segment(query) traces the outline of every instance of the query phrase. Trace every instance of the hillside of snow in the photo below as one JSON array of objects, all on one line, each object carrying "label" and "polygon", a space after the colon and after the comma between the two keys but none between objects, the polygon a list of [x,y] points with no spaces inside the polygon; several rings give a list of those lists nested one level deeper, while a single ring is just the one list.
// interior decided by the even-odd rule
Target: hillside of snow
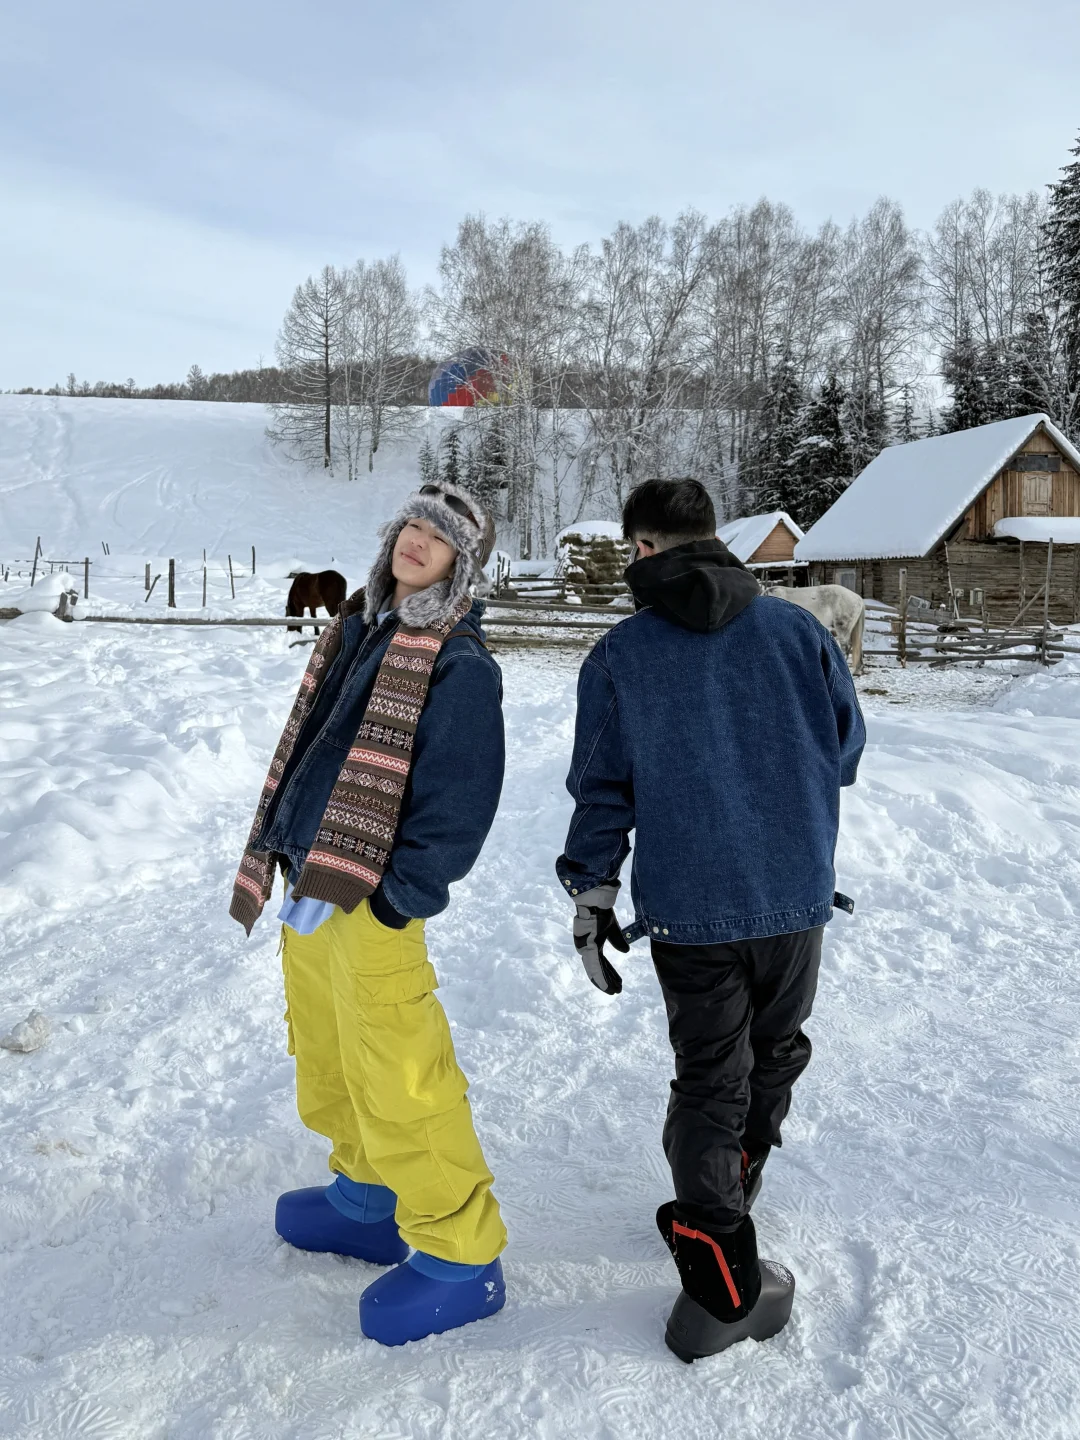
[{"label": "hillside of snow", "polygon": [[186,569],[200,566],[203,549],[217,566],[231,553],[236,568],[250,570],[251,547],[270,574],[298,559],[313,568],[339,567],[352,582],[371,561],[375,530],[418,479],[417,456],[426,434],[434,440],[460,413],[417,409],[414,435],[381,446],[374,473],[353,481],[296,463],[265,437],[269,414],[264,406],[205,402],[118,400],[0,395],[0,564],[28,566],[38,535],[46,557],[71,561],[92,560],[91,583],[142,569],[144,562],[173,558]]}]

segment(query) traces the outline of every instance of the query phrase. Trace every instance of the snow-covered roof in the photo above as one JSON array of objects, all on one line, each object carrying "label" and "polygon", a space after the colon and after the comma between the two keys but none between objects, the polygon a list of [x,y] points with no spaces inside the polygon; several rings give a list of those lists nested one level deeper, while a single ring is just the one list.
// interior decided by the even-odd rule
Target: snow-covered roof
[{"label": "snow-covered roof", "polygon": [[801,560],[847,560],[919,557],[926,555],[977,498],[984,488],[1041,425],[1071,463],[1080,471],[1080,454],[1044,414],[1034,414],[884,449],[862,472],[796,546],[795,557]]},{"label": "snow-covered roof", "polygon": [[623,539],[623,532],[620,523],[606,520],[584,520],[563,529],[556,538],[556,546],[561,547],[570,536],[577,536],[588,539],[600,537],[605,538]]},{"label": "snow-covered roof", "polygon": [[740,518],[727,523],[718,530],[717,536],[737,558],[744,563],[749,560],[778,524],[783,524],[797,541],[802,539],[804,533],[785,511],[777,511],[772,513]]},{"label": "snow-covered roof", "polygon": [[1004,537],[1044,544],[1052,540],[1055,544],[1068,545],[1080,545],[1080,517],[1010,517],[997,521],[993,530],[994,537]]}]

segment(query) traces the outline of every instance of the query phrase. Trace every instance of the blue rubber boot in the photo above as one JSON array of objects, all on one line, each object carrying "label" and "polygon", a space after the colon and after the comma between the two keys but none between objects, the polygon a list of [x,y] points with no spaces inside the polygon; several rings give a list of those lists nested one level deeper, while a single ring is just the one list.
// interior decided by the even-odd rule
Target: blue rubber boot
[{"label": "blue rubber boot", "polygon": [[394,1217],[396,1196],[386,1187],[355,1182],[340,1174],[328,1187],[313,1187],[287,1192],[278,1198],[274,1228],[281,1237],[296,1248],[314,1252],[339,1254],[381,1265],[398,1265],[408,1256],[409,1248],[401,1238]]},{"label": "blue rubber boot", "polygon": [[444,1261],[418,1251],[408,1261],[369,1285],[360,1298],[360,1327],[363,1334],[385,1345],[395,1346],[453,1329],[497,1313],[505,1304],[505,1287],[500,1260],[476,1267]]}]

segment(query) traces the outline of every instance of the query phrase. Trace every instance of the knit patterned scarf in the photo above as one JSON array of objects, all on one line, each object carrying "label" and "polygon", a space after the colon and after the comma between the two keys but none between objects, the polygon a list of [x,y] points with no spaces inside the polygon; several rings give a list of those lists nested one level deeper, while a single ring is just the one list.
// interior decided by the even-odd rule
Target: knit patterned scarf
[{"label": "knit patterned scarf", "polygon": [[[360,728],[338,776],[306,862],[292,891],[295,899],[308,896],[335,904],[349,913],[379,886],[392,852],[411,765],[416,728],[429,691],[435,661],[450,633],[472,606],[468,595],[458,600],[444,621],[425,628],[401,625],[394,634],[382,660]],[[304,724],[343,638],[340,613],[325,629],[313,651],[271,764],[233,889],[230,913],[249,933],[272,893],[275,871],[272,855],[255,849],[268,810]]]}]

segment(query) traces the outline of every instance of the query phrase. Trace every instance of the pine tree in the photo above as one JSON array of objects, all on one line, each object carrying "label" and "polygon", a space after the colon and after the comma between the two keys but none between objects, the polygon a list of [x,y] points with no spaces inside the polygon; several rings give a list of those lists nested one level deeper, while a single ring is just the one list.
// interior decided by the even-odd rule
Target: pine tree
[{"label": "pine tree", "polygon": [[1044,312],[1031,312],[1025,316],[1022,329],[1014,339],[1012,349],[1012,361],[1014,372],[1014,414],[1021,415],[1040,412],[1054,413],[1055,405],[1055,369],[1048,318]]},{"label": "pine tree", "polygon": [[847,394],[836,374],[830,374],[816,395],[805,408],[800,419],[802,433],[790,461],[792,500],[789,513],[804,530],[817,521],[852,479],[852,460],[845,427]]},{"label": "pine tree", "polygon": [[439,466],[436,454],[429,437],[425,437],[419,452],[419,471],[421,484],[437,484],[439,480]]},{"label": "pine tree", "polygon": [[1062,169],[1062,179],[1050,186],[1049,213],[1045,229],[1047,243],[1046,258],[1048,279],[1058,304],[1061,309],[1074,344],[1080,339],[1080,138],[1070,153],[1076,158]]},{"label": "pine tree", "polygon": [[1015,379],[1011,362],[1010,347],[1004,342],[999,341],[984,346],[980,353],[980,370],[983,398],[984,423],[1010,418],[1017,413]]},{"label": "pine tree", "polygon": [[791,461],[802,435],[800,417],[803,405],[803,395],[791,356],[785,353],[776,365],[762,403],[757,433],[752,443],[746,479],[747,499],[754,513],[766,513],[782,509],[790,514],[796,506],[797,496]]},{"label": "pine tree", "polygon": [[915,409],[913,385],[907,381],[901,388],[900,405],[893,428],[896,444],[908,444],[922,437],[920,431]]},{"label": "pine tree", "polygon": [[444,433],[440,447],[443,452],[442,479],[446,484],[461,485],[463,468],[460,453],[460,432],[457,424],[451,424]]},{"label": "pine tree", "polygon": [[878,394],[855,388],[848,396],[845,403],[843,418],[845,437],[850,455],[851,479],[856,476],[885,448],[888,427],[887,412]]},{"label": "pine tree", "polygon": [[484,412],[477,441],[468,451],[464,469],[471,490],[489,513],[497,517],[501,512],[510,480],[510,455],[502,412],[493,406],[491,412]]},{"label": "pine tree", "polygon": [[974,341],[969,324],[965,319],[954,345],[943,357],[942,375],[952,394],[952,405],[943,415],[946,433],[969,429],[986,423],[987,413],[982,357]]},{"label": "pine tree", "polygon": [[1045,228],[1045,261],[1048,285],[1056,310],[1057,364],[1053,367],[1059,372],[1046,387],[1056,399],[1053,408],[1043,405],[1074,440],[1080,431],[1080,142],[1069,152],[1075,159],[1062,169],[1062,178],[1050,187],[1049,213]]},{"label": "pine tree", "polygon": [[198,364],[193,364],[189,369],[185,383],[189,397],[193,400],[200,400],[208,397],[210,387],[206,375]]}]

